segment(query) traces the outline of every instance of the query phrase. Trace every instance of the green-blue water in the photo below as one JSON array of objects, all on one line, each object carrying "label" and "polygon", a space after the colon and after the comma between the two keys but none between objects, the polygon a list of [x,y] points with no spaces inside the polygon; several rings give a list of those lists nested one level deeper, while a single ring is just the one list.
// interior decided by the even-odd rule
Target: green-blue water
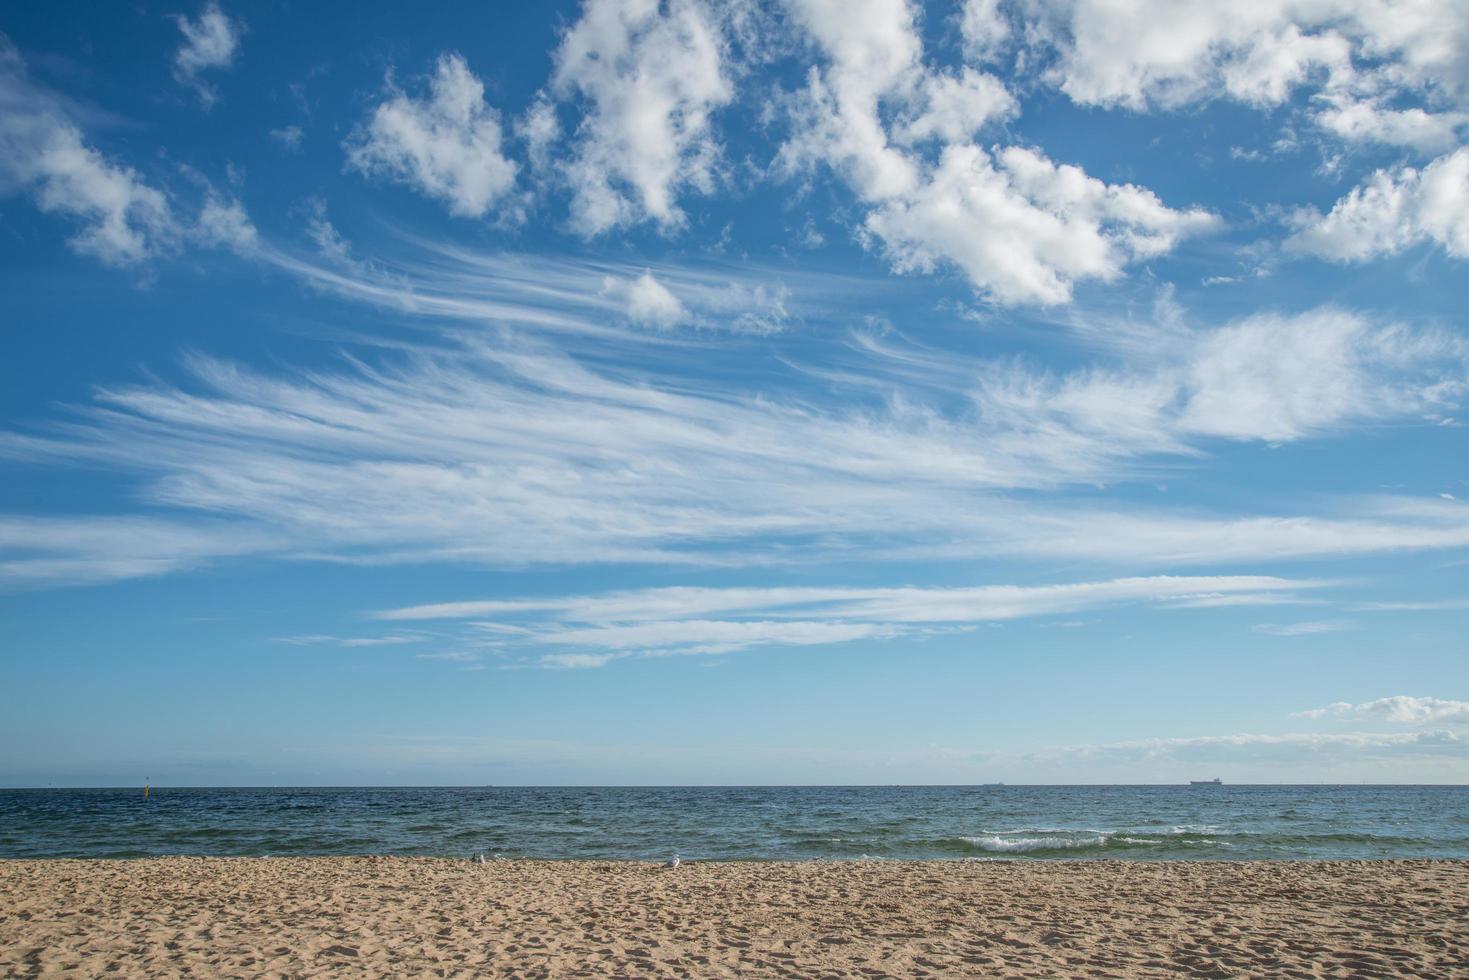
[{"label": "green-blue water", "polygon": [[555,858],[662,859],[676,853],[687,859],[934,859],[971,858],[1304,859],[1435,857],[1469,859],[1469,787],[1249,786],[978,787],[482,788],[325,788],[155,789],[146,802],[140,790],[0,790],[0,857],[137,857],[153,855],[296,855],[383,854]]}]

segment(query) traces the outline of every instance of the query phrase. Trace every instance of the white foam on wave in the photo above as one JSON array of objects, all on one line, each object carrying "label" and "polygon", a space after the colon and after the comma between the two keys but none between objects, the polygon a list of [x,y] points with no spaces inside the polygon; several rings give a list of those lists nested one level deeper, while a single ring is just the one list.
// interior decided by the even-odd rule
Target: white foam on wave
[{"label": "white foam on wave", "polygon": [[1104,846],[1109,838],[1102,836],[1079,838],[1039,838],[1035,837],[1015,838],[1008,838],[992,835],[974,837],[963,837],[964,841],[980,849],[995,852],[1023,852],[1041,850],[1095,847]]}]

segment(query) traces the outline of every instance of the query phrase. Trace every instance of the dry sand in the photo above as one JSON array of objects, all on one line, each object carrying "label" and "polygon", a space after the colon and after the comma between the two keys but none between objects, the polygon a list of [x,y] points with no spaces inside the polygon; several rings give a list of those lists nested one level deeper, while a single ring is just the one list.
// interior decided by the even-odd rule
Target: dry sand
[{"label": "dry sand", "polygon": [[502,861],[481,865],[463,861],[399,858],[166,859],[135,861],[0,861],[0,975],[315,976],[666,976],[901,977],[940,976],[1469,977],[1469,862],[1194,863],[690,863],[673,870],[640,863]]}]

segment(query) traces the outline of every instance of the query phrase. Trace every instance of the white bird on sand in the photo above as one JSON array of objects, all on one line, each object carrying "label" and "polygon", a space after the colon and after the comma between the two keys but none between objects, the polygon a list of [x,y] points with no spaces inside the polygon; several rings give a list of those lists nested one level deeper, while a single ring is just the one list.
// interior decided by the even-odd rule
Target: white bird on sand
[{"label": "white bird on sand", "polygon": [[669,868],[678,868],[681,862],[679,857],[676,853],[673,857],[664,863],[664,867]]},{"label": "white bird on sand", "polygon": [[482,865],[486,863],[486,858],[483,852],[476,854],[474,860],[478,863]]}]

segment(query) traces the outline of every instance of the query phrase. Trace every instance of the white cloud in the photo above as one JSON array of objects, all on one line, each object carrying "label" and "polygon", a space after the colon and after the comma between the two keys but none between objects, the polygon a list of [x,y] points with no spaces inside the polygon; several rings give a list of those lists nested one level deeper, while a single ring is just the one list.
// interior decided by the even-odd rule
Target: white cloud
[{"label": "white cloud", "polygon": [[[572,193],[571,226],[582,235],[593,236],[627,224],[650,220],[667,229],[681,225],[685,219],[676,199],[686,188],[705,193],[713,189],[720,152],[711,121],[712,114],[733,99],[723,21],[735,8],[713,9],[700,0],[586,0],[581,18],[569,29],[556,53],[552,88],[561,98],[579,97],[584,110],[564,172]],[[551,136],[544,116],[531,116],[533,140]]]},{"label": "white cloud", "polygon": [[1469,724],[1469,701],[1399,695],[1360,703],[1338,702],[1322,707],[1296,713],[1293,717],[1313,719],[1334,718],[1375,719],[1404,724]]},{"label": "white cloud", "polygon": [[584,669],[601,667],[619,657],[615,654],[558,653],[544,655],[538,659],[537,664],[543,667],[555,669]]},{"label": "white cloud", "polygon": [[404,261],[383,254],[368,263],[350,259],[349,244],[325,217],[324,206],[313,204],[306,230],[326,264],[278,249],[264,249],[261,257],[316,287],[409,315],[501,328],[510,325],[523,329],[609,338],[648,337],[645,331],[628,331],[620,321],[628,315],[627,290],[646,274],[675,296],[688,313],[687,322],[709,328],[760,334],[779,332],[790,318],[831,311],[823,305],[857,289],[862,282],[841,276],[795,272],[742,264],[704,262],[694,265],[632,263],[506,253],[476,253],[457,246],[426,243],[426,257]]},{"label": "white cloud", "polygon": [[1459,112],[1430,113],[1418,107],[1403,109],[1386,108],[1373,102],[1344,100],[1331,108],[1318,113],[1316,120],[1325,129],[1346,140],[1357,142],[1375,142],[1408,147],[1424,152],[1437,152],[1451,147],[1458,141],[1458,133],[1469,124],[1469,113]]},{"label": "white cloud", "polygon": [[181,234],[164,193],[146,184],[132,168],[110,162],[98,152],[83,143],[79,130],[60,123],[48,131],[28,162],[30,177],[35,181],[37,205],[45,212],[64,214],[80,221],[84,228],[69,242],[76,251],[94,256],[110,266],[133,265],[175,249]]},{"label": "white cloud", "polygon": [[1018,0],[1008,7],[1024,24],[1011,36],[1006,18],[989,9],[994,4],[976,0],[971,8],[979,41],[971,45],[975,56],[991,54],[1007,40],[1019,47],[1017,64],[1055,85],[1080,104],[1138,110],[1174,109],[1225,98],[1268,111],[1284,106],[1292,116],[1304,116],[1324,135],[1349,143],[1380,143],[1428,154],[1459,146],[1469,125],[1469,9],[1459,0],[1287,0],[1238,4],[1229,0],[1143,0],[1122,4],[1104,0]]},{"label": "white cloud", "polygon": [[651,655],[725,653],[757,646],[802,646],[836,644],[877,637],[891,637],[897,633],[893,627],[867,623],[808,621],[753,621],[675,620],[551,630],[536,637],[538,642],[553,645],[596,647],[614,651],[632,650]]},{"label": "white cloud", "polygon": [[1058,615],[1122,605],[1154,604],[1171,608],[1170,599],[1208,592],[1266,601],[1294,590],[1319,588],[1329,583],[1259,576],[1158,576],[1046,586],[910,587],[887,588],[805,587],[657,588],[604,594],[456,602],[384,610],[373,617],[390,621],[465,620],[468,633],[493,636],[500,645],[534,649],[573,647],[603,650],[597,661],[575,664],[537,656],[532,662],[552,666],[600,666],[619,657],[724,653],[759,646],[804,646],[919,637],[936,631],[1028,617]]},{"label": "white cloud", "polygon": [[[1252,104],[1278,104],[1313,71],[1341,71],[1350,64],[1350,42],[1335,30],[1303,31],[1295,18],[1305,3],[1237,4],[1214,0],[1180,4],[1151,0],[1118,6],[1098,0],[1043,0],[1038,4],[1046,29],[1040,34],[1056,48],[1058,59],[1050,76],[1071,98],[1081,103],[1144,109],[1154,105],[1176,107],[1195,100],[1227,96]],[[1326,2],[1316,6],[1334,20],[1345,5]]]},{"label": "white cloud", "polygon": [[914,143],[936,138],[947,143],[958,143],[968,140],[994,121],[1008,118],[1018,113],[1018,102],[997,77],[965,67],[956,75],[931,75],[923,79],[923,110],[917,115],[901,123],[898,135],[903,143]]},{"label": "white cloud", "polygon": [[1288,248],[1342,262],[1361,261],[1381,255],[1390,255],[1422,243],[1434,243],[1455,258],[1469,258],[1469,146],[1434,160],[1423,168],[1403,167],[1377,171],[1338,202],[1325,217],[1311,210],[1296,216],[1299,229],[1286,243]]},{"label": "white cloud", "polygon": [[1116,279],[1128,263],[1168,252],[1183,238],[1214,227],[1218,220],[1203,211],[1178,212],[1164,206],[1150,191],[1130,185],[1108,185],[1071,166],[1054,164],[1037,151],[1011,146],[994,157],[973,145],[947,147],[930,180],[909,196],[888,201],[870,213],[864,226],[881,240],[898,271],[932,271],[950,263],[963,271],[977,289],[1000,304],[1054,304],[1069,301],[1075,281]]},{"label": "white cloud", "polygon": [[683,303],[647,270],[635,279],[604,278],[603,292],[617,299],[625,305],[625,313],[630,320],[636,323],[666,328],[674,326],[686,320],[689,314]]},{"label": "white cloud", "polygon": [[275,638],[274,642],[295,646],[333,646],[350,649],[411,644],[423,642],[426,637],[400,634],[366,637],[341,637],[330,635],[313,634]]},{"label": "white cloud", "polygon": [[[1128,185],[1106,185],[1073,166],[1056,165],[1037,150],[1011,147],[990,152],[971,142],[981,130],[1016,113],[1017,103],[998,78],[967,67],[955,76],[925,67],[913,9],[905,0],[872,0],[858,7],[832,0],[792,0],[793,14],[825,56],[825,66],[814,67],[792,107],[793,132],[781,150],[780,163],[789,174],[824,165],[844,175],[868,210],[863,229],[902,272],[958,267],[981,294],[1001,304],[1053,304],[1067,301],[1077,280],[1116,278],[1128,263],[1167,253],[1183,238],[1214,228],[1218,220],[1203,211],[1180,212],[1167,208],[1150,191]],[[941,145],[936,164],[918,145],[935,140]]]},{"label": "white cloud", "polygon": [[[1280,374],[1275,362],[1290,345],[1258,344],[1250,330],[1226,369],[1196,370],[1220,358],[1207,332],[1174,324],[1148,342],[1159,360],[1152,374],[1129,374],[1087,365],[1063,375],[1037,375],[1020,365],[870,343],[822,363],[842,380],[836,393],[813,389],[803,374],[772,375],[759,393],[714,380],[694,390],[682,381],[679,357],[601,359],[598,369],[520,340],[493,341],[482,330],[301,376],[260,373],[199,357],[184,389],[154,383],[104,391],[92,414],[50,437],[0,435],[0,451],[16,458],[97,463],[135,475],[145,502],[186,511],[231,515],[298,542],[300,554],[363,561],[431,559],[484,563],[657,561],[738,564],[861,554],[873,560],[1001,555],[1183,565],[1469,546],[1469,508],[1457,501],[1347,500],[1310,515],[1224,514],[1010,494],[1126,480],[1145,474],[1163,456],[1199,455],[1200,432],[1258,439],[1302,438],[1420,408],[1463,381],[1464,352],[1426,332],[1387,328],[1346,371],[1327,357],[1320,370],[1355,394],[1334,408],[1299,407],[1285,389],[1321,383],[1312,375]],[[597,310],[615,302],[599,292],[608,267],[530,265],[491,256],[485,298],[409,288],[413,301],[443,303],[445,315],[502,317],[580,326],[577,308],[519,306],[507,299],[523,279],[526,299],[578,292]],[[690,281],[684,273],[659,269],[659,280]],[[851,391],[881,393],[877,400],[850,399]],[[471,277],[446,273],[462,291]]]},{"label": "white cloud", "polygon": [[981,62],[993,59],[1011,38],[1013,32],[1005,12],[1001,10],[1001,0],[966,0],[962,10],[960,26],[965,52],[974,61]]},{"label": "white cloud", "polygon": [[375,108],[370,119],[346,144],[349,165],[370,176],[381,176],[407,185],[447,204],[451,214],[462,217],[482,217],[514,188],[518,164],[504,156],[499,115],[484,99],[484,85],[470,70],[462,55],[450,53],[440,56],[426,98],[416,99],[390,86],[390,97]]},{"label": "white cloud", "polygon": [[517,135],[526,142],[528,155],[534,170],[538,172],[547,170],[551,165],[550,150],[562,135],[560,122],[555,104],[543,93],[535,99],[516,125]]},{"label": "white cloud", "polygon": [[1356,604],[1354,608],[1359,611],[1406,611],[1410,612],[1454,610],[1469,609],[1469,599],[1449,599],[1445,600],[1366,602]]},{"label": "white cloud", "polygon": [[304,129],[298,125],[290,125],[270,130],[269,135],[286,149],[294,152],[300,149],[304,135]]},{"label": "white cloud", "polygon": [[198,219],[196,236],[204,245],[228,247],[241,254],[253,253],[258,244],[258,234],[243,206],[237,199],[227,199],[211,194],[207,199]]},{"label": "white cloud", "polygon": [[133,168],[110,159],[88,143],[59,98],[30,81],[18,51],[0,34],[0,193],[21,189],[31,190],[41,211],[70,217],[81,229],[68,241],[73,250],[116,267],[136,266],[175,253],[188,243],[247,251],[255,248],[255,231],[241,202],[208,189],[198,216],[191,221],[167,192],[151,184]]},{"label": "white cloud", "polygon": [[601,624],[634,621],[683,621],[695,617],[738,614],[811,620],[819,616],[844,620],[880,620],[886,623],[973,623],[1076,612],[1121,603],[1160,602],[1207,592],[1264,597],[1291,590],[1326,587],[1327,582],[1285,579],[1269,576],[1155,576],[1057,585],[1033,586],[996,585],[969,587],[674,587],[528,600],[502,599],[421,605],[378,612],[375,619],[405,621],[534,615],[551,615],[561,620]]},{"label": "white cloud", "polygon": [[270,551],[280,547],[281,541],[258,529],[225,522],[189,522],[136,517],[58,516],[16,516],[0,514],[0,588],[13,589],[62,584],[95,583],[161,575],[199,567],[215,559]]},{"label": "white cloud", "polygon": [[1351,624],[1337,621],[1306,621],[1283,624],[1260,624],[1253,627],[1254,631],[1262,634],[1279,637],[1293,637],[1338,632],[1351,629]]},{"label": "white cloud", "polygon": [[69,242],[76,251],[94,256],[110,266],[133,265],[175,249],[182,235],[166,196],[129,167],[112,162],[84,142],[82,131],[68,119],[59,101],[29,81],[20,55],[6,38],[0,35],[0,189],[31,188],[41,210],[74,218],[83,227]]},{"label": "white cloud", "polygon": [[207,109],[217,100],[217,93],[199,77],[202,72],[213,69],[225,69],[231,65],[238,50],[243,29],[242,25],[225,15],[218,4],[211,2],[204,6],[196,20],[180,15],[175,20],[184,38],[174,57],[174,74],[178,81],[193,86]]},{"label": "white cloud", "polygon": [[1190,356],[1183,385],[1187,394],[1179,425],[1187,431],[1236,439],[1293,440],[1359,419],[1402,417],[1429,412],[1456,402],[1469,384],[1469,347],[1452,334],[1375,325],[1356,314],[1327,308],[1290,317],[1268,314],[1256,315],[1206,334]]},{"label": "white cloud", "polygon": [[1290,771],[1299,774],[1303,767],[1328,763],[1337,760],[1359,761],[1370,758],[1435,757],[1461,759],[1469,755],[1469,738],[1451,731],[1374,733],[1368,732],[1261,734],[1252,733],[1174,738],[1150,738],[1087,746],[1075,746],[1036,754],[1042,759],[1069,755],[1105,763],[1141,759],[1156,764],[1172,759],[1187,761],[1211,760],[1228,763],[1275,762],[1290,766]]},{"label": "white cloud", "polygon": [[1048,50],[1056,55],[1048,76],[1073,99],[1084,104],[1134,108],[1175,107],[1223,96],[1258,106],[1280,105],[1299,87],[1315,85],[1334,98],[1377,95],[1387,92],[1415,92],[1426,98],[1457,99],[1469,85],[1469,15],[1457,0],[1291,0],[1273,3],[1233,3],[1228,0],[1200,0],[1187,4],[1150,0],[1120,5],[1102,0],[1032,0],[1024,7],[1033,17],[1026,36],[1038,56]]}]

